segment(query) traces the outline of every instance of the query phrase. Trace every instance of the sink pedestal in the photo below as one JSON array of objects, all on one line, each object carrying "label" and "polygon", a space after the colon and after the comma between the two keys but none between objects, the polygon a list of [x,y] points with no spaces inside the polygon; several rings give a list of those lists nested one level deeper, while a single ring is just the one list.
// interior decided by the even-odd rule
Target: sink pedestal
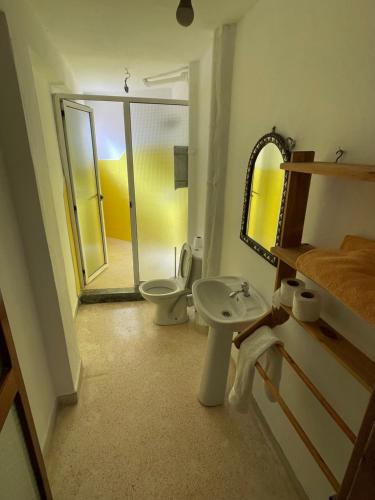
[{"label": "sink pedestal", "polygon": [[231,350],[233,333],[226,328],[221,329],[209,327],[208,339],[199,392],[198,399],[205,406],[218,406],[224,403]]},{"label": "sink pedestal", "polygon": [[233,333],[242,330],[266,312],[268,306],[256,290],[249,285],[250,294],[243,293],[245,279],[233,276],[224,276],[220,277],[204,278],[194,281],[192,289],[194,301],[197,311],[210,327],[198,399],[204,406],[215,406],[224,404]]}]

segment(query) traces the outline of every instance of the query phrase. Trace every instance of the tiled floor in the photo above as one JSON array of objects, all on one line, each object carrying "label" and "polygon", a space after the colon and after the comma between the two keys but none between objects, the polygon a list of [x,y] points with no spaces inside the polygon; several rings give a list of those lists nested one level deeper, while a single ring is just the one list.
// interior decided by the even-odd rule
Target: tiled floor
[{"label": "tiled floor", "polygon": [[131,242],[113,238],[107,237],[107,247],[109,264],[107,268],[84,288],[88,289],[122,288],[134,287],[132,248]]},{"label": "tiled floor", "polygon": [[133,303],[101,304],[81,306],[77,318],[77,330],[84,368],[84,374],[79,402],[76,406],[63,408],[59,413],[49,458],[47,462],[55,500],[186,499],[210,499],[293,500],[299,498],[287,473],[263,432],[255,415],[239,415],[227,407],[206,408],[200,405],[196,397],[207,334],[196,329],[193,322],[178,326],[160,327],[152,324],[152,304],[144,302]]}]

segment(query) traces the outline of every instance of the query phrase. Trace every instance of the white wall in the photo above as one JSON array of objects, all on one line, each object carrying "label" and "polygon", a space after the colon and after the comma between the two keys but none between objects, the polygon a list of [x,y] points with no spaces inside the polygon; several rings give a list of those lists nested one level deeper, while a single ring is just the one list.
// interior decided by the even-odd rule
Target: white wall
[{"label": "white wall", "polygon": [[[38,152],[39,156],[36,164],[40,167],[37,171],[39,192],[46,228],[47,238],[50,250],[60,305],[64,311],[63,316],[68,317],[70,322],[74,315],[78,306],[78,298],[66,217],[64,198],[65,181],[60,156],[59,147],[57,139],[53,105],[51,94],[52,90],[49,82],[48,69],[34,51],[30,52],[34,82],[38,105],[39,117],[43,139],[44,150]],[[65,327],[70,330],[74,327],[70,324]],[[66,309],[70,306],[70,310]]]},{"label": "white wall", "polygon": [[[64,263],[58,235],[54,228],[57,224],[53,194],[51,189],[46,148],[49,138],[43,136],[41,118],[44,112],[39,109],[32,66],[31,53],[37,54],[43,62],[49,82],[72,85],[72,80],[66,65],[54,48],[26,1],[0,0],[0,9],[5,12],[10,30],[12,47],[22,99],[22,108],[15,75],[8,49],[8,41],[2,29],[2,74],[1,85],[0,141],[3,152],[3,164],[7,174],[8,199],[16,219],[12,218],[10,210],[3,214],[2,226],[5,231],[14,232],[14,252],[1,252],[1,267],[5,269],[3,274],[10,273],[15,275],[22,256],[25,284],[25,293],[20,297],[17,280],[12,282],[2,276],[0,284],[15,339],[40,441],[43,446],[48,430],[48,423],[53,413],[56,396],[74,392],[77,384],[80,363],[73,322],[73,316],[66,284],[61,279]],[[20,329],[20,318],[16,317],[16,310],[25,312],[25,318],[33,315],[28,328]],[[26,377],[27,367],[33,365],[39,377]],[[35,342],[34,356],[26,352],[26,346],[31,342]],[[53,402],[49,391],[44,386],[53,383]],[[44,345],[44,353],[36,347]],[[44,378],[44,384],[39,383]]]},{"label": "white wall", "polygon": [[122,102],[94,101],[86,101],[85,104],[92,108],[94,113],[95,130],[97,153],[99,159],[116,160],[121,158],[124,153],[126,148],[125,143],[124,116],[124,110]]},{"label": "white wall", "polygon": [[2,156],[0,151],[0,231],[1,235],[0,256],[0,286],[11,328],[35,423],[40,441],[44,442],[55,400],[55,391],[48,364],[47,356],[38,313],[33,297],[33,290],[30,280],[18,223],[10,195],[10,189]]},{"label": "white wall", "polygon": [[30,460],[18,414],[13,405],[5,421],[0,434],[0,462],[2,466],[0,469],[0,482],[2,490],[2,496],[3,500],[21,499],[36,500],[40,499],[40,496],[33,469]]},{"label": "white wall", "polygon": [[175,82],[172,86],[172,97],[173,99],[184,100],[188,100],[189,98],[189,86],[188,81],[182,81],[178,82]]},{"label": "white wall", "polygon": [[[84,103],[93,109],[94,113],[96,142],[98,159],[119,159],[125,152],[124,110],[122,102],[100,101],[94,101],[88,100]],[[128,96],[154,98],[185,100],[189,100],[189,88],[187,82],[176,82],[171,84],[140,89],[131,89]]]},{"label": "white wall", "polygon": [[189,94],[190,92],[189,141],[190,145],[189,154],[189,225],[188,232],[189,242],[192,243],[194,236],[197,235],[203,236],[205,220],[206,198],[206,188],[208,164],[210,124],[211,105],[212,71],[212,45],[205,53],[200,60],[191,63],[189,69],[190,87]]},{"label": "white wall", "polygon": [[[375,156],[374,126],[375,116],[375,72],[374,59],[375,33],[373,24],[375,5],[371,0],[348,1],[338,0],[312,2],[308,0],[262,0],[239,22],[234,67],[228,169],[225,200],[225,216],[221,263],[221,273],[238,273],[247,277],[270,303],[276,270],[243,243],[239,237],[246,169],[251,150],[259,138],[276,124],[279,133],[296,138],[298,150],[316,150],[316,160],[333,161],[338,146],[348,151],[344,161],[373,164]],[[375,238],[375,226],[372,215],[375,211],[374,185],[337,179],[313,177],[304,240],[316,245],[337,247],[345,234],[350,233]],[[367,392],[312,339],[291,320],[278,330],[288,350],[354,430],[358,430],[368,396]],[[281,392],[336,475],[341,479],[351,450],[351,446],[285,364]],[[269,403],[264,397],[262,385],[257,377],[255,394],[260,407],[308,495],[313,499],[327,498],[332,490],[277,405]],[[366,324],[331,297],[325,296],[325,316],[356,345],[375,360],[375,329]]]}]

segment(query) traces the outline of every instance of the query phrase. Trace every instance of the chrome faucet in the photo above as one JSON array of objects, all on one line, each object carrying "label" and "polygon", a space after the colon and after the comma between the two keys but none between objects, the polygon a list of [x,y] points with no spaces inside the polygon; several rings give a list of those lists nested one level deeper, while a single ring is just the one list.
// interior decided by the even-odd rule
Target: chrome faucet
[{"label": "chrome faucet", "polygon": [[245,281],[241,283],[241,289],[239,290],[230,292],[229,295],[232,299],[240,293],[244,293],[242,294],[246,297],[248,297],[250,296],[249,287],[249,283]]}]

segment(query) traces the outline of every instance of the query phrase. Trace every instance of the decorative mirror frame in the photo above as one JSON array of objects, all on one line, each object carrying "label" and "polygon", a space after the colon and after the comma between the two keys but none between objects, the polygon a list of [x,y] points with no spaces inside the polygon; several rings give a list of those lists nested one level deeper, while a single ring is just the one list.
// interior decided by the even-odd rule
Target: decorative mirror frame
[{"label": "decorative mirror frame", "polygon": [[[294,141],[290,138],[286,139],[275,131],[275,126],[270,133],[266,134],[259,139],[252,151],[248,164],[246,178],[244,199],[240,235],[240,239],[256,252],[273,265],[277,267],[278,258],[252,238],[247,235],[247,230],[252,180],[256,161],[260,152],[267,144],[271,143],[276,145],[280,152],[284,162],[290,162],[291,150],[294,146]],[[280,242],[281,233],[284,214],[288,179],[290,173],[285,171],[281,202],[275,245],[276,247]]]}]

